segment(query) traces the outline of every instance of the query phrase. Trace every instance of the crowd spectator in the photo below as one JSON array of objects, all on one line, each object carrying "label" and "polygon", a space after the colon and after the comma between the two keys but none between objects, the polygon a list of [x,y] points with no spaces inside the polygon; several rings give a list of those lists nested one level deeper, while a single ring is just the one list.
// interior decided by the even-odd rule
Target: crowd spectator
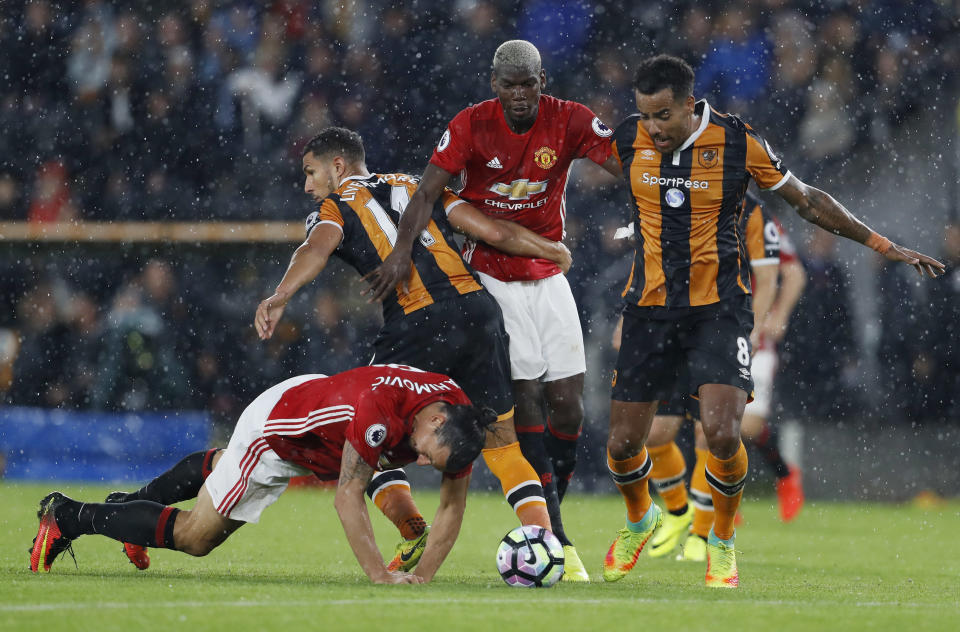
[{"label": "crowd spectator", "polygon": [[[526,36],[542,46],[551,93],[581,101],[600,96],[613,99],[617,111],[629,111],[631,62],[639,55],[661,50],[683,55],[698,71],[697,91],[722,110],[737,110],[763,99],[776,105],[749,119],[768,126],[767,137],[775,146],[801,138],[806,159],[824,169],[861,143],[886,141],[929,94],[954,78],[958,46],[955,6],[923,0],[906,12],[893,0],[857,6],[837,2],[814,6],[794,0],[772,2],[692,3],[685,0],[639,4],[608,0],[530,0],[520,4],[498,0],[422,1],[414,8],[354,0],[342,3],[289,0],[261,3],[226,0],[180,0],[161,5],[100,0],[52,5],[48,0],[5,1],[0,12],[1,69],[9,79],[0,93],[1,169],[27,175],[52,161],[62,163],[70,179],[80,183],[76,214],[79,219],[157,219],[143,198],[134,204],[100,203],[104,189],[118,190],[118,176],[141,185],[161,166],[167,180],[188,200],[172,214],[181,219],[255,218],[266,207],[291,218],[299,216],[277,183],[294,176],[297,167],[284,160],[311,130],[326,122],[346,124],[366,133],[369,164],[411,170],[422,164],[450,116],[465,103],[490,97],[487,83],[492,43],[513,35]],[[242,194],[227,210],[212,201]]]}]

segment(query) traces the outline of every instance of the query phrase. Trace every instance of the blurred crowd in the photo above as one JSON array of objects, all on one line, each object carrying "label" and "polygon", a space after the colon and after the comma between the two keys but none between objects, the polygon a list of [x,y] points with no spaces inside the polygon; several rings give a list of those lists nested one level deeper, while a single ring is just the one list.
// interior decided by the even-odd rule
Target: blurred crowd
[{"label": "blurred crowd", "polygon": [[378,309],[361,301],[358,293],[345,289],[353,275],[335,272],[342,267],[335,264],[318,291],[301,293],[269,342],[259,342],[252,326],[253,311],[271,280],[275,283],[284,269],[277,258],[290,254],[253,249],[243,259],[231,253],[178,252],[175,256],[129,253],[121,259],[104,253],[59,253],[55,265],[44,259],[52,253],[2,260],[3,268],[11,273],[1,280],[5,318],[0,319],[0,393],[7,404],[59,408],[123,411],[189,409],[208,410],[215,420],[232,427],[243,408],[260,392],[290,376],[307,373],[335,373],[369,362],[371,344],[380,324]]},{"label": "blurred crowd", "polygon": [[[548,75],[548,93],[586,103],[611,126],[632,111],[631,77],[636,59],[656,51],[682,55],[698,70],[696,92],[722,111],[741,112],[774,146],[789,148],[791,170],[804,176],[829,171],[863,145],[884,145],[895,132],[955,93],[960,57],[959,4],[935,0],[825,0],[815,3],[787,0],[620,2],[556,0],[421,0],[393,4],[367,0],[190,0],[163,2],[4,0],[0,13],[0,221],[302,219],[311,209],[300,188],[299,150],[314,132],[329,123],[351,127],[364,136],[370,170],[420,172],[447,121],[466,104],[489,98],[489,64],[497,43],[516,36],[539,45]],[[0,252],[0,397],[10,404],[112,410],[203,408],[229,426],[257,392],[291,374],[340,371],[368,361],[380,314],[361,300],[351,271],[326,272],[315,290],[300,293],[273,340],[261,344],[251,326],[254,308],[280,278],[292,246],[245,246],[90,249],[25,244]],[[940,253],[951,266],[949,278],[919,285],[908,269],[876,262],[877,326],[865,349],[854,332],[848,274],[833,253],[833,239],[824,233],[801,245],[810,280],[784,343],[781,416],[838,418],[873,410],[907,421],[960,418],[955,394],[960,391],[956,314],[960,312],[960,229],[952,225]],[[623,194],[588,165],[576,167],[568,194],[568,240],[577,262],[570,275],[592,357],[589,390],[608,397],[609,339],[629,258],[610,236],[625,219]],[[872,355],[877,374],[865,384],[861,364]],[[587,415],[601,422],[607,414],[600,404]]]},{"label": "blurred crowd", "polygon": [[303,208],[296,196],[298,147],[319,128],[332,122],[350,127],[364,135],[372,169],[420,172],[445,124],[463,105],[489,98],[488,73],[494,47],[502,40],[517,36],[533,40],[543,53],[551,94],[588,103],[611,126],[631,111],[631,73],[637,59],[655,51],[684,56],[698,71],[696,92],[722,111],[742,111],[752,104],[748,119],[776,146],[790,146],[791,167],[827,169],[860,144],[888,141],[892,131],[955,81],[960,59],[959,5],[942,0],[822,0],[816,3],[788,0],[618,2],[598,0],[417,0],[409,3],[368,0],[128,0],[6,0],[0,6],[0,194],[0,219],[60,220],[203,219],[301,217]]},{"label": "blurred crowd", "polygon": [[[169,252],[122,250],[122,254],[46,247],[34,253],[11,252],[0,257],[5,274],[0,279],[0,399],[14,405],[121,411],[203,409],[229,429],[249,401],[266,388],[296,373],[333,373],[368,363],[381,321],[378,307],[361,298],[362,282],[342,263],[334,261],[317,282],[294,297],[271,341],[258,341],[252,326],[254,309],[281,277],[292,245],[179,249]],[[915,422],[960,419],[960,330],[960,224],[948,227],[940,256],[948,265],[948,275],[936,282],[922,282],[910,268],[875,257],[878,296],[876,330],[865,347],[854,329],[849,275],[834,252],[836,237],[816,230],[800,250],[809,281],[783,341],[777,392],[777,417],[805,420],[841,419],[870,423],[872,419]],[[604,268],[576,265],[569,277],[579,304],[588,350],[588,421],[603,425],[609,400],[609,379],[616,354],[609,340],[621,306],[619,296],[631,259],[623,242],[603,241]],[[877,374],[864,379],[864,365],[872,354]]]}]

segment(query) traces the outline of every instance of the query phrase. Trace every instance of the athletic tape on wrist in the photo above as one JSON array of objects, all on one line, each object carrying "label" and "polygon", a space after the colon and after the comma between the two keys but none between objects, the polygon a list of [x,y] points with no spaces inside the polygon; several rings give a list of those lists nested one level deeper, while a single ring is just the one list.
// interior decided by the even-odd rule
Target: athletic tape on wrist
[{"label": "athletic tape on wrist", "polygon": [[881,254],[886,254],[891,247],[892,243],[889,239],[871,231],[870,235],[864,244]]}]

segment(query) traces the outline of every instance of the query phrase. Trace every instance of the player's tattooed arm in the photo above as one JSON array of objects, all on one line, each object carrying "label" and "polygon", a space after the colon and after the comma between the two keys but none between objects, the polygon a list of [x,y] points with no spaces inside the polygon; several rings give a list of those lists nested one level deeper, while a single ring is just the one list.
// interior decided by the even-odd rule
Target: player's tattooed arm
[{"label": "player's tattooed arm", "polygon": [[387,570],[377,548],[363,492],[374,474],[374,469],[365,462],[349,441],[344,444],[339,480],[334,503],[349,543],[363,570],[373,583],[422,583],[422,578],[406,573],[394,573]]},{"label": "player's tattooed arm", "polygon": [[871,230],[831,196],[823,191],[805,184],[792,175],[787,182],[775,192],[794,207],[802,218],[831,232],[866,245],[872,248],[890,260],[904,262],[914,266],[921,275],[925,273],[931,277],[935,277],[943,273],[945,269],[944,264],[928,256],[893,243],[888,239]]},{"label": "player's tattooed arm", "polygon": [[346,442],[344,446],[342,459],[340,476],[338,482],[338,488],[358,479],[365,489],[371,480],[375,470],[365,462],[350,442]]}]

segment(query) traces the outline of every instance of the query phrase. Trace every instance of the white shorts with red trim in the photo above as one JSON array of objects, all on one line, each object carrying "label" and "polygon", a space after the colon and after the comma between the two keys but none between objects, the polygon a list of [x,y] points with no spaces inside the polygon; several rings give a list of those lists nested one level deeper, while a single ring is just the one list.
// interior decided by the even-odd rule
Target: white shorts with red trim
[{"label": "white shorts with red trim", "polygon": [[506,331],[509,337],[509,350],[512,380],[539,380],[543,382],[555,381],[585,372],[586,368],[583,337],[578,310],[567,279],[561,274],[533,281],[520,281],[504,282],[482,273],[478,273],[483,285],[497,301],[502,311]]},{"label": "white shorts with red trim", "polygon": [[744,415],[752,415],[767,419],[771,411],[774,377],[777,365],[777,355],[774,349],[761,349],[756,352],[751,361],[751,371],[754,382],[754,400],[747,404],[744,411]]},{"label": "white shorts with red trim", "polygon": [[218,513],[227,518],[257,524],[264,509],[276,501],[286,488],[291,477],[311,474],[310,470],[281,459],[268,445],[263,435],[266,419],[285,391],[306,381],[326,376],[322,375],[301,375],[287,380],[270,388],[255,399],[241,414],[227,447],[222,454],[213,471],[204,483]]}]

